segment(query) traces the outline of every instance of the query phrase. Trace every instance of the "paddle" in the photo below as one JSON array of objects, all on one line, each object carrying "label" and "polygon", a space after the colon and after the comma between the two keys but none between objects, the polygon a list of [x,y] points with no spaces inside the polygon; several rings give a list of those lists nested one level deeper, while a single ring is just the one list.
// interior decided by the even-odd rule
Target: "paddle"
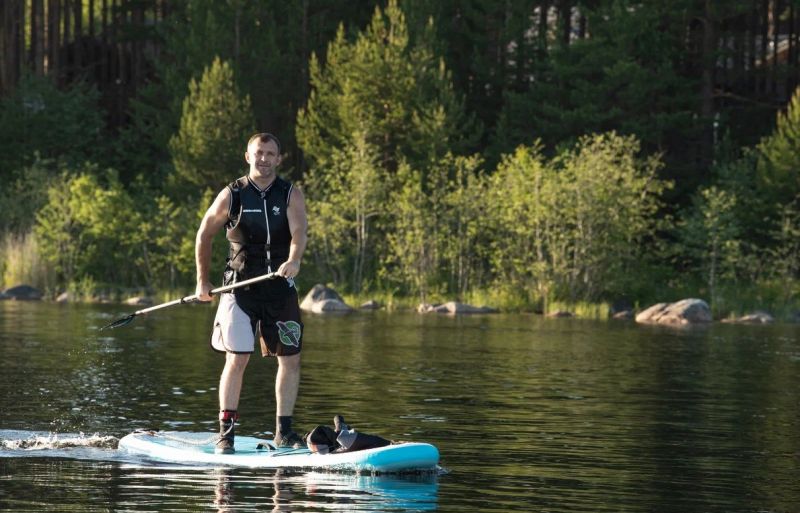
[{"label": "paddle", "polygon": [[[174,305],[197,302],[199,297],[195,294],[140,310],[117,320],[101,328],[100,331],[110,328],[112,329],[124,326],[132,322],[137,316]],[[279,276],[273,272],[239,282],[213,289],[208,294],[215,295],[269,279],[277,278]]]}]

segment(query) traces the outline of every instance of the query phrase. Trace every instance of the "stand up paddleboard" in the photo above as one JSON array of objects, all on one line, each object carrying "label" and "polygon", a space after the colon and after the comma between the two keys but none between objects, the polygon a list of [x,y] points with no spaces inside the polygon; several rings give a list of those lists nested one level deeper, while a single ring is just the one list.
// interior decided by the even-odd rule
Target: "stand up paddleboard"
[{"label": "stand up paddleboard", "polygon": [[209,433],[141,431],[128,434],[119,441],[119,449],[133,455],[167,463],[234,466],[256,468],[282,468],[324,469],[342,471],[392,473],[436,470],[440,454],[435,446],[425,443],[403,443],[377,448],[351,452],[324,454],[313,453],[306,448],[275,448],[272,442],[253,437],[239,436],[235,438],[236,453],[232,454],[215,454],[213,438],[209,440]]}]

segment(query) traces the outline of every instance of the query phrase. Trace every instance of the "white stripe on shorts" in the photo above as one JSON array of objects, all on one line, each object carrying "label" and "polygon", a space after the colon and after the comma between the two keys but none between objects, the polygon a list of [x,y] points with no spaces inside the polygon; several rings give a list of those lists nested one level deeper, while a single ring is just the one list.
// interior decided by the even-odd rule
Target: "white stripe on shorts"
[{"label": "white stripe on shorts", "polygon": [[254,353],[255,339],[249,316],[236,304],[234,293],[224,293],[220,295],[220,300],[214,322],[211,344],[214,349],[221,352],[244,353]]}]

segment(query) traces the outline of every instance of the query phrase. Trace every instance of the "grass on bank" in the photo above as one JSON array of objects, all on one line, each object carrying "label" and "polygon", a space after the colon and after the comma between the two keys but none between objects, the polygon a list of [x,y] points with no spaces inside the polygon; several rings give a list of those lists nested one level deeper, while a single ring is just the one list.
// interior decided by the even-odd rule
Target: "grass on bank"
[{"label": "grass on bank", "polygon": [[[195,293],[192,286],[177,289],[163,288],[154,291],[143,288],[129,288],[100,283],[88,276],[59,287],[53,267],[42,258],[33,233],[21,234],[5,233],[0,240],[0,290],[21,284],[27,284],[42,290],[47,298],[54,299],[62,292],[67,291],[71,301],[122,301],[133,296],[149,296],[157,304]],[[719,287],[712,293],[700,285],[686,284],[676,288],[648,291],[649,299],[633,304],[637,311],[659,302],[674,301],[683,298],[696,297],[706,300],[710,305],[714,319],[734,318],[757,311],[766,311],[778,320],[794,320],[800,315],[800,279],[780,280],[775,279],[747,285],[731,284]],[[506,287],[498,287],[471,291],[457,300],[477,306],[489,306],[505,312],[533,312],[545,314],[559,310],[571,312],[579,318],[609,319],[610,305],[606,302],[571,302],[553,299],[546,301],[539,294],[522,292]],[[388,311],[415,311],[423,300],[418,296],[403,295],[396,290],[379,290],[353,294],[344,292],[343,297],[348,304],[357,307],[369,300],[375,300]],[[456,297],[439,293],[429,295],[424,302],[436,304],[458,299]],[[301,300],[310,288],[300,288]]]}]

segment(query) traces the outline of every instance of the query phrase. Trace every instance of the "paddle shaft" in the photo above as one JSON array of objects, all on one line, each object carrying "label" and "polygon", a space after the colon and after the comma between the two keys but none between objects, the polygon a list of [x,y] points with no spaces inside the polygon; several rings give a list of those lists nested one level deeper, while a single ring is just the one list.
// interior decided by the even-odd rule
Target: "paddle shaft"
[{"label": "paddle shaft", "polygon": [[[209,293],[210,295],[214,295],[222,293],[252,284],[278,277],[277,273],[273,272],[260,276],[213,289]],[[176,305],[194,302],[198,300],[198,295],[196,294],[191,295],[140,310],[133,313],[134,317],[140,315],[164,308]]]}]

